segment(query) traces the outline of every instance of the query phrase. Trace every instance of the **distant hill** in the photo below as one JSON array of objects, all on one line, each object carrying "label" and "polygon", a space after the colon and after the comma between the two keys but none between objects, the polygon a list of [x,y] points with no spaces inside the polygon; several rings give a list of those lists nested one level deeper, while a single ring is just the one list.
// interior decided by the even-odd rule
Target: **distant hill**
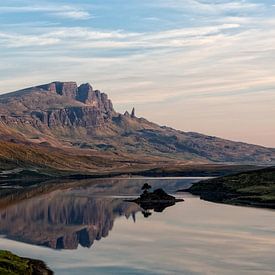
[{"label": "distant hill", "polygon": [[[74,169],[77,171],[99,169],[106,166],[116,169],[120,166],[131,167],[131,162],[135,163],[140,162],[144,165],[168,162],[184,164],[209,164],[218,163],[270,165],[275,164],[275,149],[222,139],[197,133],[180,131],[153,123],[143,118],[137,117],[134,111],[121,114],[115,111],[112,103],[106,94],[94,89],[87,83],[79,86],[74,82],[55,82],[37,86],[6,94],[0,95],[0,146],[5,149],[0,152],[0,160],[8,162],[24,161],[41,165],[51,161],[52,166],[66,170],[69,165],[72,170],[73,163],[79,163],[79,167],[75,165]],[[31,150],[24,155],[21,150]],[[50,161],[44,159],[43,154],[46,154]],[[34,152],[42,153],[34,156]],[[81,158],[80,163],[75,159]],[[97,162],[101,157],[101,163]],[[83,165],[88,169],[82,169]]]}]

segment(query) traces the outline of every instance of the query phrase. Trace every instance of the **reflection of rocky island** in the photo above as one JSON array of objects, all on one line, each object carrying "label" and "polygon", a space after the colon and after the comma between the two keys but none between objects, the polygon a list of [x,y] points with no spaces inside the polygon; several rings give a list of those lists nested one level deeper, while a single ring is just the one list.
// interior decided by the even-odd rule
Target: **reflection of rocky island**
[{"label": "reflection of rocky island", "polygon": [[148,210],[153,210],[156,212],[161,212],[166,208],[175,205],[176,201],[177,202],[185,201],[182,199],[176,199],[175,197],[168,194],[162,189],[160,188],[157,189],[152,192],[148,192],[150,191],[148,190],[152,188],[148,183],[145,183],[142,188],[143,192],[137,199],[131,201],[139,205],[143,210],[142,212],[145,218],[149,217],[152,213]]}]

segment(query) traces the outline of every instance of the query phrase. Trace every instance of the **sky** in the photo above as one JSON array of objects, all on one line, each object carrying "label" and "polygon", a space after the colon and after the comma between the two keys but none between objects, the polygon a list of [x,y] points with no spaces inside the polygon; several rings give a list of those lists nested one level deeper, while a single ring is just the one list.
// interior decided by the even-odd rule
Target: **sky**
[{"label": "sky", "polygon": [[117,111],[123,112],[135,107],[137,115],[163,125],[167,125],[185,131],[193,131],[235,140],[275,147],[275,0],[212,0],[100,0],[63,0],[59,1],[21,0],[0,0],[0,94],[35,85],[55,81],[75,81],[79,84],[89,82],[97,89],[107,93],[112,100]]}]

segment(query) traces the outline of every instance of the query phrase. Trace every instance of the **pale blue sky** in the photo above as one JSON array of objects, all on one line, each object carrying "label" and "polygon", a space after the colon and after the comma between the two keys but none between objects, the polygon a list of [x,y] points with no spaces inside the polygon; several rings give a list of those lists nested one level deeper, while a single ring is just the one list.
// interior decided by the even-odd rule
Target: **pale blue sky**
[{"label": "pale blue sky", "polygon": [[59,80],[74,80],[78,82],[91,82],[93,86],[108,93],[119,112],[135,106],[138,114],[156,122],[187,131],[196,131],[232,139],[246,141],[275,147],[275,0],[262,1],[242,0],[231,1],[221,0],[156,0],[100,1],[84,0],[76,1],[2,0],[0,4],[0,73],[1,93],[15,90],[24,87]]}]

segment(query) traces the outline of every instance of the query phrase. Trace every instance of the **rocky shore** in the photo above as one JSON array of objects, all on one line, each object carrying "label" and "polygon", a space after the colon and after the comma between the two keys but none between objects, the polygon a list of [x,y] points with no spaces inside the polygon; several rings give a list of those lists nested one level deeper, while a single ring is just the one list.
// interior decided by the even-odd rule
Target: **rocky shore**
[{"label": "rocky shore", "polygon": [[196,183],[188,189],[179,191],[189,192],[195,195],[199,195],[201,199],[209,201],[230,204],[248,206],[267,208],[275,209],[275,168],[273,167],[243,173],[239,173],[234,175],[210,179]]}]

